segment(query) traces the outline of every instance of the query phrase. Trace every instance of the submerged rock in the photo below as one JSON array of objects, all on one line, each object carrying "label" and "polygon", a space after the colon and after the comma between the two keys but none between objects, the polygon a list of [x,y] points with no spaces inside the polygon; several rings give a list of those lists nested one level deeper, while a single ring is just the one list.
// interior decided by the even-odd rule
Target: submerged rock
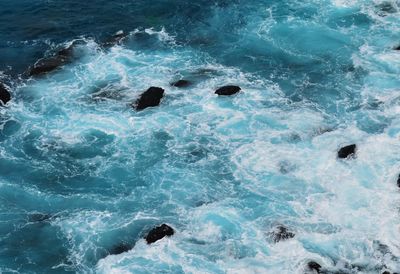
[{"label": "submerged rock", "polygon": [[90,95],[93,100],[97,102],[99,101],[110,100],[122,100],[125,96],[124,92],[126,88],[116,85],[112,84],[102,84],[104,85],[96,86],[94,87]]},{"label": "submerged rock", "polygon": [[163,225],[154,228],[149,232],[145,239],[147,240],[145,241],[149,244],[153,243],[167,236],[172,236],[174,233],[174,229],[169,226],[165,224],[161,224]]},{"label": "submerged rock", "polygon": [[295,233],[292,232],[288,230],[289,229],[284,226],[280,225],[276,227],[275,227],[273,231],[269,233],[269,234],[271,238],[275,243],[295,237]]},{"label": "submerged rock", "polygon": [[28,221],[31,222],[42,222],[50,220],[52,217],[52,215],[43,213],[33,213],[28,216]]},{"label": "submerged rock", "polygon": [[229,86],[224,86],[216,90],[215,94],[219,95],[226,96],[232,95],[237,93],[242,90],[241,89],[239,86],[227,85]]},{"label": "submerged rock", "polygon": [[321,270],[322,266],[316,262],[315,261],[311,261],[307,263],[307,265],[308,269],[312,271],[316,271],[317,273],[321,273]]},{"label": "submerged rock", "polygon": [[127,252],[133,248],[132,244],[122,243],[112,248],[110,252],[110,255],[118,255]]},{"label": "submerged rock", "polygon": [[354,156],[354,155],[356,151],[356,144],[352,144],[341,148],[340,149],[338,152],[338,158],[346,158]]},{"label": "submerged rock", "polygon": [[142,94],[136,102],[135,109],[139,111],[144,109],[148,107],[152,107],[157,106],[161,103],[160,102],[164,95],[164,89],[157,87],[150,87],[149,89]]},{"label": "submerged rock", "polygon": [[7,104],[11,99],[11,95],[9,91],[4,85],[0,83],[0,106],[1,104],[3,105]]},{"label": "submerged rock", "polygon": [[397,10],[396,8],[391,2],[387,1],[385,2],[383,2],[376,6],[378,10],[378,15],[382,16],[386,16],[388,14],[392,14],[397,12]]},{"label": "submerged rock", "polygon": [[191,82],[187,80],[182,79],[180,80],[179,80],[171,84],[171,86],[177,87],[180,88],[187,87],[191,85]]}]

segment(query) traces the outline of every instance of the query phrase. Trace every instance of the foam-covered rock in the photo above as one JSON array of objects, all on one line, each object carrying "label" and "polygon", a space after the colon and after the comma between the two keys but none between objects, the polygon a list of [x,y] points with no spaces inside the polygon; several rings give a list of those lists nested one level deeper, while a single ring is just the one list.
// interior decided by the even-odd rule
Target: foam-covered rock
[{"label": "foam-covered rock", "polygon": [[311,261],[307,263],[307,265],[308,269],[312,271],[317,273],[321,273],[321,270],[322,266],[318,263],[314,261]]},{"label": "foam-covered rock", "polygon": [[289,231],[289,229],[282,225],[278,225],[280,226],[276,226],[270,233],[269,231],[269,235],[272,241],[276,243],[285,240],[290,239],[294,237],[295,237],[295,233]]}]

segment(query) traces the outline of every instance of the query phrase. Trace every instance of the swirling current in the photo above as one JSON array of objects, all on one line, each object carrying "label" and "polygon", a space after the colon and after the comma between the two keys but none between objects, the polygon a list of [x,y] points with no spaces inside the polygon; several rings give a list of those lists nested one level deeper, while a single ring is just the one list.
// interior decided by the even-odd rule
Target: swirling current
[{"label": "swirling current", "polygon": [[[0,107],[0,273],[393,273],[400,272],[400,200],[398,180],[400,168],[400,2],[396,0],[147,0],[0,0],[0,83],[11,94],[11,100]],[[159,103],[141,110],[135,108],[138,98],[152,86],[165,90]],[[145,239],[149,231],[164,223],[175,232],[149,245]],[[218,96],[214,91],[225,86],[238,86],[242,90],[230,96]],[[349,157],[338,157],[338,150],[353,143],[356,148]]]}]

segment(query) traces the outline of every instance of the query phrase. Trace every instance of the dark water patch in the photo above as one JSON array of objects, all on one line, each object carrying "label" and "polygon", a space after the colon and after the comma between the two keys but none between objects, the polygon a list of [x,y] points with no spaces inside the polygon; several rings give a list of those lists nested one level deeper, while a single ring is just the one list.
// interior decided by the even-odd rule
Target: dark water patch
[{"label": "dark water patch", "polygon": [[[60,232],[58,228],[42,222],[34,222],[21,227],[17,227],[5,237],[0,240],[0,254],[2,258],[2,266],[18,271],[37,273],[41,272],[50,273],[60,273],[73,272],[69,258],[69,250],[71,247],[68,241]],[[3,259],[9,258],[7,261]]]},{"label": "dark water patch", "polygon": [[18,121],[12,120],[8,120],[1,124],[0,125],[0,142],[4,141],[9,138],[16,134],[20,130],[21,126],[21,125]]},{"label": "dark water patch", "polygon": [[28,222],[42,222],[49,221],[54,217],[50,214],[42,213],[36,212],[38,213],[32,213],[28,214]]}]

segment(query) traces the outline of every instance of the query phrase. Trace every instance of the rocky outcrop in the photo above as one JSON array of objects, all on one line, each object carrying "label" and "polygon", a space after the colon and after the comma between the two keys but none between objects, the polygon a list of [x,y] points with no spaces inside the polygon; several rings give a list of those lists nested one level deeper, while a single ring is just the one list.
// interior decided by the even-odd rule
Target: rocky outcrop
[{"label": "rocky outcrop", "polygon": [[8,103],[11,99],[11,95],[8,89],[1,83],[0,84],[0,105],[4,105]]},{"label": "rocky outcrop", "polygon": [[164,89],[157,87],[150,87],[148,90],[141,94],[139,98],[133,106],[137,111],[143,110],[149,107],[154,107],[159,105],[162,98],[163,98],[164,94]]},{"label": "rocky outcrop", "polygon": [[215,91],[215,94],[222,96],[229,96],[237,93],[242,90],[241,89],[239,86],[227,85],[229,86],[224,86],[220,88]]},{"label": "rocky outcrop", "polygon": [[353,145],[350,145],[340,148],[338,152],[338,158],[344,159],[346,158],[353,157],[355,155],[356,151],[356,144],[351,144]]},{"label": "rocky outcrop", "polygon": [[174,229],[166,224],[162,224],[161,226],[156,227],[151,230],[145,238],[147,244],[150,244],[162,239],[163,238],[172,236],[174,233]]}]

